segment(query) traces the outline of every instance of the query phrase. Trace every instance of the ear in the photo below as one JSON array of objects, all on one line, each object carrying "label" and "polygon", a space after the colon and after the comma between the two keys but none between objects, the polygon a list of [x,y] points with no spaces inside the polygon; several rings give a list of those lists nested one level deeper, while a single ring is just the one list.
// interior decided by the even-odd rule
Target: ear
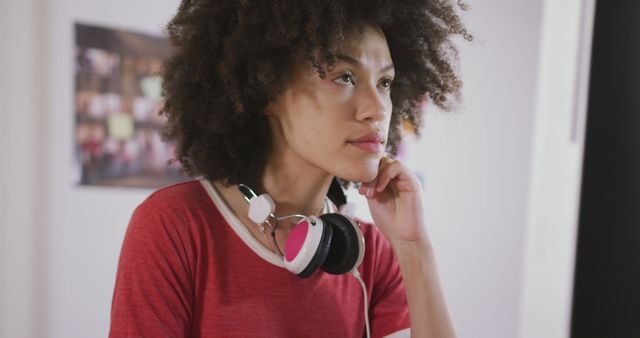
[{"label": "ear", "polygon": [[275,116],[275,107],[276,105],[274,101],[272,101],[268,103],[263,110],[262,114],[265,116],[270,117]]}]

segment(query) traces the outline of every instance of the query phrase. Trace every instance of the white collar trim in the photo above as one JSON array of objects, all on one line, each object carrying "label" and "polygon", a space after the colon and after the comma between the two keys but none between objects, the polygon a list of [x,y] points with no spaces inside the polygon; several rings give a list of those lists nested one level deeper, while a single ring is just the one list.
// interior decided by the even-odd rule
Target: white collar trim
[{"label": "white collar trim", "polygon": [[226,202],[218,192],[210,181],[204,178],[199,178],[199,181],[205,189],[213,202],[216,206],[226,221],[242,241],[255,253],[266,261],[276,266],[284,268],[284,263],[278,255],[267,248],[255,238],[229,207]]}]

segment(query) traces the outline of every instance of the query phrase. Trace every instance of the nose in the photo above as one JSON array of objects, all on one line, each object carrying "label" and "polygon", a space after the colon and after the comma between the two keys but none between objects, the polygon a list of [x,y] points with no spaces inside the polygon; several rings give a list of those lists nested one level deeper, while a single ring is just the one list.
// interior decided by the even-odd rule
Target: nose
[{"label": "nose", "polygon": [[384,119],[388,112],[390,105],[390,98],[388,93],[380,92],[378,88],[374,85],[365,85],[360,87],[357,93],[357,99],[356,119],[359,121],[365,121],[376,122]]}]

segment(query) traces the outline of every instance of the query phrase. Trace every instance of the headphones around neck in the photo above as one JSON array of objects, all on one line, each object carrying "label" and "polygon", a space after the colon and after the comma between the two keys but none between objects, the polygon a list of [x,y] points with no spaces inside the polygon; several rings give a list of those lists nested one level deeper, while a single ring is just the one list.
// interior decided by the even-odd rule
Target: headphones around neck
[{"label": "headphones around neck", "polygon": [[[284,265],[287,270],[303,278],[309,277],[319,268],[328,273],[337,275],[350,272],[355,273],[363,258],[365,250],[364,238],[358,225],[348,213],[348,209],[351,205],[347,203],[338,181],[334,178],[328,195],[336,205],[340,205],[338,212],[326,213],[319,216],[291,215],[277,218],[273,213],[275,209],[275,202],[267,193],[257,196],[245,185],[239,185],[240,190],[245,196],[249,204],[249,217],[252,221],[261,226],[268,222],[268,218],[277,219],[296,217],[302,218],[295,225],[287,237],[283,257]],[[337,188],[339,193],[336,198]]]}]

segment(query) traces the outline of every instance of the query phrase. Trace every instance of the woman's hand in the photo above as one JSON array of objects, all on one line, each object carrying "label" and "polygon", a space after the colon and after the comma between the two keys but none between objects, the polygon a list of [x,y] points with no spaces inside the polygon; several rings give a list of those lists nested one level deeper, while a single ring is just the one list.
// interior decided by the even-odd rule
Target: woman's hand
[{"label": "woman's hand", "polygon": [[455,338],[455,331],[440,285],[434,255],[424,225],[420,183],[416,176],[400,162],[385,157],[380,162],[378,175],[373,181],[362,185],[359,192],[367,197],[373,219],[377,226],[389,241],[397,257],[406,291],[411,321],[411,337]]},{"label": "woman's hand", "polygon": [[420,183],[418,179],[408,168],[398,161],[383,157],[380,162],[377,177],[372,181],[361,185],[359,193],[366,196],[374,223],[386,237],[392,246],[398,244],[418,243],[427,240],[426,230],[424,225]]}]

